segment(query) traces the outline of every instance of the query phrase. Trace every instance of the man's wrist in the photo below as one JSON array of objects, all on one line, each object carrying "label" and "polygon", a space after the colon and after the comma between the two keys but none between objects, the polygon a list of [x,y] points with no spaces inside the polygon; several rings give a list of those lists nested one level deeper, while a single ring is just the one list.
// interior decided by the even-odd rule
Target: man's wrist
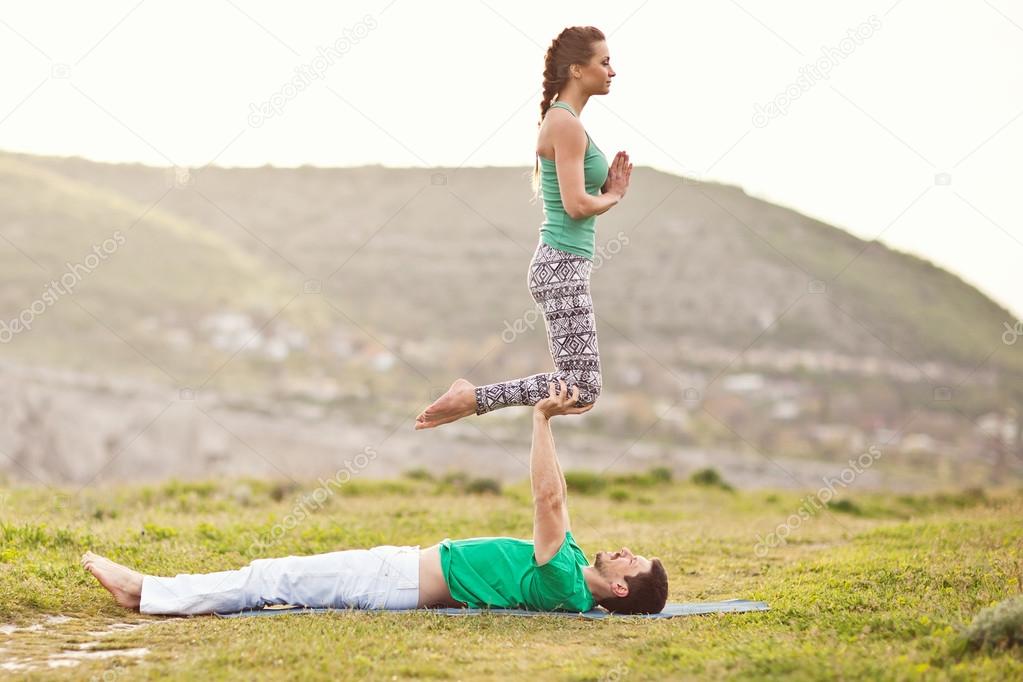
[{"label": "man's wrist", "polygon": [[549,418],[543,410],[535,407],[533,411],[534,419],[535,420],[539,419],[545,421],[543,422],[549,421]]}]

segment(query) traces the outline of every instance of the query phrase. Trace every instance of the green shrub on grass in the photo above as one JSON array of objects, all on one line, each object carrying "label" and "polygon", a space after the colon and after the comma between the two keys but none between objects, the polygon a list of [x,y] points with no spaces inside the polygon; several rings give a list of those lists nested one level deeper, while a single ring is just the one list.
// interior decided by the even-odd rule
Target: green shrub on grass
[{"label": "green shrub on grass", "polygon": [[201,498],[207,498],[217,491],[217,484],[209,481],[183,481],[173,478],[163,485],[162,490],[164,496],[169,499],[177,498],[193,494]]},{"label": "green shrub on grass", "polygon": [[704,468],[693,473],[690,478],[690,482],[696,485],[708,487],[717,487],[723,490],[730,491],[735,490],[732,486],[724,480],[717,470],[713,468]]},{"label": "green shrub on grass", "polygon": [[207,540],[218,541],[222,539],[223,535],[221,531],[215,526],[207,522],[200,522],[196,527],[196,532],[198,536]]},{"label": "green shrub on grass", "polygon": [[469,481],[465,487],[465,492],[472,494],[490,494],[501,495],[501,485],[497,480],[490,478],[476,478]]},{"label": "green shrub on grass", "polygon": [[[340,495],[347,497],[358,497],[382,495],[402,495],[411,494],[414,490],[414,484],[398,479],[368,480],[358,480],[352,479],[336,487],[331,486],[328,490],[335,490]],[[332,496],[328,496],[322,504],[327,505],[331,503]]]},{"label": "green shrub on grass", "polygon": [[617,502],[621,502],[629,499],[630,495],[628,491],[622,488],[613,488],[609,493],[609,498],[613,501]]},{"label": "green shrub on grass", "polygon": [[434,477],[431,472],[423,468],[418,468],[414,469],[408,470],[403,473],[404,477],[414,480],[425,481],[434,481]]},{"label": "green shrub on grass", "polygon": [[170,527],[160,526],[156,524],[148,522],[144,524],[143,529],[140,533],[141,537],[151,540],[156,541],[172,538],[178,535],[177,529]]},{"label": "green shrub on grass", "polygon": [[651,487],[665,484],[671,482],[673,475],[671,470],[666,467],[654,467],[643,473],[631,473],[615,475],[610,480],[612,483],[629,486],[638,487]]},{"label": "green shrub on grass", "polygon": [[276,502],[280,502],[286,497],[290,497],[302,488],[297,482],[289,481],[274,481],[271,485],[268,492],[271,499]]},{"label": "green shrub on grass", "polygon": [[648,472],[648,477],[655,483],[670,483],[673,478],[673,473],[671,469],[667,467],[653,467]]},{"label": "green shrub on grass", "polygon": [[442,479],[443,484],[454,486],[463,486],[468,482],[469,478],[467,474],[463,471],[453,471],[446,473]]},{"label": "green shrub on grass", "polygon": [[841,499],[830,502],[827,507],[832,510],[859,516],[863,514],[862,509],[852,501],[847,499]]},{"label": "green shrub on grass", "polygon": [[570,491],[585,495],[597,494],[603,491],[610,485],[614,485],[613,500],[615,495],[621,496],[623,489],[629,488],[647,488],[670,483],[673,475],[671,470],[666,467],[654,467],[643,473],[625,473],[607,476],[595,472],[584,470],[574,470],[565,472],[564,476]]},{"label": "green shrub on grass", "polygon": [[1023,644],[1023,596],[1013,596],[995,605],[981,610],[962,634],[966,647],[973,650],[989,649],[1004,650]]},{"label": "green shrub on grass", "polygon": [[940,492],[932,494],[900,495],[894,499],[906,513],[928,514],[948,509],[965,509],[988,504],[989,500],[987,493],[981,487],[969,487],[956,492]]},{"label": "green shrub on grass", "polygon": [[979,487],[970,487],[955,493],[938,493],[935,497],[935,502],[944,507],[966,508],[980,505],[987,502],[987,496],[984,490]]},{"label": "green shrub on grass", "polygon": [[108,518],[111,519],[116,519],[118,515],[117,509],[110,509],[98,506],[92,511],[91,515],[95,520],[100,521]]},{"label": "green shrub on grass", "polygon": [[445,494],[450,493],[463,494],[487,494],[502,495],[501,483],[497,480],[492,478],[470,478],[468,474],[462,471],[452,471],[443,476],[440,480],[436,482],[435,494]]},{"label": "green shrub on grass", "polygon": [[564,475],[569,491],[585,495],[599,493],[607,486],[607,480],[599,474],[590,471],[580,470],[571,471],[565,472]]},{"label": "green shrub on grass", "polygon": [[52,548],[79,547],[94,542],[94,537],[87,532],[79,536],[69,528],[60,528],[50,529],[45,523],[39,524],[10,524],[0,521],[0,547],[15,546],[20,546],[24,548],[47,547]]}]

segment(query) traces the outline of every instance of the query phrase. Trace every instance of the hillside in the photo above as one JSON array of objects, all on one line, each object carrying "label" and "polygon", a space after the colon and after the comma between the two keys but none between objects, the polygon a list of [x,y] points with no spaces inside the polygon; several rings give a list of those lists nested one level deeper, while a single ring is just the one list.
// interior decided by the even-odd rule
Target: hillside
[{"label": "hillside", "polygon": [[[827,349],[848,354],[899,355],[916,362],[950,363],[972,368],[997,346],[1009,313],[955,276],[923,260],[858,238],[795,212],[745,195],[739,188],[691,181],[640,167],[623,206],[599,219],[598,245],[605,246],[621,232],[630,240],[592,279],[600,316],[641,344],[670,345],[675,338],[743,348],[798,298],[779,323],[757,342],[762,347]],[[531,203],[527,173],[519,168],[423,169],[354,168],[228,169],[213,167],[192,172],[187,183],[160,199],[159,209],[215,233],[259,261],[266,270],[294,280],[322,279],[325,292],[342,300],[355,319],[378,331],[398,336],[481,340],[498,333],[532,304],[523,282],[542,217],[541,202]],[[167,169],[66,159],[6,155],[147,206],[168,191]],[[1023,354],[999,353],[996,364],[1023,369]],[[811,291],[811,280],[827,282],[827,296],[846,313]]]},{"label": "hillside", "polygon": [[[218,350],[203,341],[212,335],[208,324],[221,313],[242,313],[265,319],[277,313],[295,294],[284,278],[228,239],[163,207],[6,155],[0,157],[0,201],[5,248],[0,249],[0,267],[5,275],[0,301],[0,317],[11,334],[2,351],[4,360],[20,360],[39,365],[81,367],[151,377],[179,386],[198,385],[209,375],[210,369],[230,357],[234,348]],[[326,326],[322,313],[299,299],[278,321],[313,330]]]},{"label": "hillside", "polygon": [[[92,468],[148,429],[133,451],[117,459],[116,476],[251,472],[252,439],[274,445],[265,457],[319,472],[338,450],[364,447],[366,432],[389,437],[460,375],[483,384],[550,368],[545,333],[524,282],[543,211],[531,198],[528,168],[218,168],[182,170],[0,153],[0,269],[5,275],[0,301],[1,451],[14,454],[0,464],[7,473],[85,482]],[[598,255],[593,282],[605,384],[600,406],[585,417],[575,445],[613,467],[658,462],[682,471],[730,450],[740,481],[775,474],[765,485],[790,485],[801,477],[768,465],[763,473],[738,461],[815,461],[830,467],[874,442],[899,450],[898,470],[980,483],[1023,474],[1023,444],[1018,416],[1023,412],[1023,345],[1001,342],[1008,312],[944,269],[726,187],[639,168],[626,202],[598,220]],[[484,421],[391,441],[402,457],[419,456],[424,467],[477,456],[490,475],[509,476],[499,454],[528,440],[518,412],[508,411]],[[71,295],[45,297],[50,282],[94,259]],[[176,421],[167,400],[209,397],[200,414]],[[26,314],[33,329],[10,334],[11,325]]]}]

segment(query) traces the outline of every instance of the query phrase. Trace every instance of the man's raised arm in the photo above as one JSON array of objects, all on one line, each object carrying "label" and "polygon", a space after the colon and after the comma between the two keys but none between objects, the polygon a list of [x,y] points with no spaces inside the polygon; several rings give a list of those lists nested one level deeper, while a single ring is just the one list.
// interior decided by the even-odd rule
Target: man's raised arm
[{"label": "man's raised arm", "polygon": [[574,385],[571,395],[564,381],[560,380],[560,393],[555,395],[553,383],[548,385],[549,397],[535,404],[533,414],[533,430],[530,460],[530,474],[534,505],[534,554],[538,565],[544,565],[557,553],[564,541],[569,525],[567,506],[567,488],[557,457],[549,421],[552,416],[567,414],[580,414],[592,408],[593,403],[580,407],[574,407],[578,399],[579,389]]}]

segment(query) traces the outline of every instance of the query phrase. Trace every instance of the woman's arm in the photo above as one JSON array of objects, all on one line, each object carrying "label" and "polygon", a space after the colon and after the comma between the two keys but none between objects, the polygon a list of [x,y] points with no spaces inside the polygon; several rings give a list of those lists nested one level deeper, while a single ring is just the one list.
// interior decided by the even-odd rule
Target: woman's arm
[{"label": "woman's arm", "polygon": [[[605,212],[622,200],[630,182],[632,165],[629,161],[627,152],[618,151],[609,166],[607,179],[601,189],[602,193],[599,198],[613,197],[613,201],[608,201],[604,203],[597,203],[589,215],[599,215]],[[598,198],[591,195],[586,195],[592,198]]]},{"label": "woman's arm", "polygon": [[620,183],[616,184],[610,171],[608,181],[604,184],[611,190],[595,196],[585,192],[584,171],[584,156],[588,139],[580,122],[565,111],[565,116],[558,115],[550,121],[553,144],[555,151],[555,164],[562,201],[566,214],[573,219],[578,220],[603,213],[617,204],[625,194],[621,190]]},{"label": "woman's arm", "polygon": [[587,198],[582,201],[583,206],[582,213],[578,216],[572,217],[582,218],[605,213],[620,202],[622,197],[616,192],[606,192],[597,196],[586,194]]},{"label": "woman's arm", "polygon": [[[600,215],[604,213],[619,202],[620,202],[622,197],[618,196],[618,200],[613,204],[611,204],[593,214],[594,215]],[[601,196],[604,196],[608,193],[605,191]]]}]

